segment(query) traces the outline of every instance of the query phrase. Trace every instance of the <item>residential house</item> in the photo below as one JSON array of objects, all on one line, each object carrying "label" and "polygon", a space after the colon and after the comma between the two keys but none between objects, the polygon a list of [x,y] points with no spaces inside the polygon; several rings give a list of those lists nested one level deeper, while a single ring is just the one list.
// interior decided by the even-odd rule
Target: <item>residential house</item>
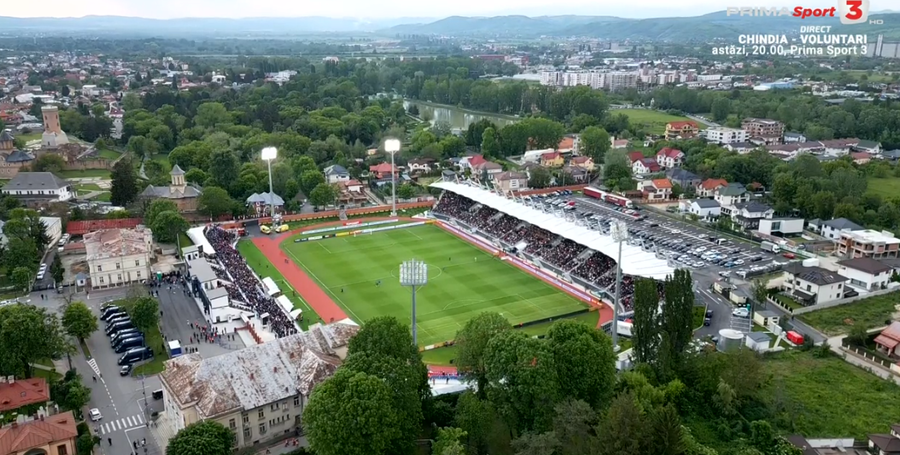
[{"label": "residential house", "polygon": [[837,263],[839,267],[838,273],[850,279],[850,285],[868,291],[873,291],[886,289],[893,273],[893,268],[886,264],[867,257],[861,257],[859,258],[844,260]]},{"label": "residential house", "polygon": [[707,179],[700,184],[697,189],[697,195],[700,197],[704,197],[711,198],[715,196],[719,189],[723,188],[728,186],[728,182],[723,179]]},{"label": "residential house", "polygon": [[485,161],[472,166],[472,174],[476,179],[481,179],[484,174],[487,174],[488,180],[493,180],[497,174],[503,173],[503,168],[500,164],[490,161]]},{"label": "residential house", "polygon": [[12,455],[76,455],[76,440],[78,433],[76,426],[77,422],[72,412],[68,411],[63,413],[48,416],[35,420],[23,422],[13,422],[0,428],[0,453]]},{"label": "residential house", "polygon": [[643,198],[650,201],[667,200],[671,198],[673,185],[668,179],[655,179],[644,182],[642,189]]},{"label": "residential house", "polygon": [[[900,356],[900,322],[894,321],[882,331],[874,340],[877,350],[887,355],[894,357]],[[898,451],[900,451],[900,444],[898,444]]]},{"label": "residential house", "polygon": [[556,148],[556,151],[563,153],[578,153],[580,144],[580,135],[567,135],[561,139]]},{"label": "residential house", "polygon": [[842,299],[845,291],[844,285],[849,279],[836,273],[820,267],[804,267],[801,262],[792,262],[784,266],[783,289],[796,299],[807,305],[814,305],[826,303]]},{"label": "residential house", "polygon": [[563,172],[568,173],[573,179],[577,183],[583,183],[589,180],[590,175],[588,171],[583,168],[575,166],[568,165],[563,168]]},{"label": "residential house", "polygon": [[148,185],[139,197],[150,200],[157,199],[167,199],[175,203],[180,212],[194,212],[198,209],[199,198],[202,194],[202,189],[186,183],[185,178],[185,172],[176,164],[170,172],[171,184],[168,186],[158,186]]},{"label": "residential house", "polygon": [[807,142],[807,138],[802,134],[794,132],[784,132],[783,139],[784,143],[798,143]]},{"label": "residential house", "polygon": [[197,421],[214,420],[235,434],[234,447],[238,449],[277,441],[303,427],[302,416],[314,387],[332,376],[346,356],[348,343],[360,328],[349,319],[325,325],[315,324],[305,331],[217,356],[204,358],[197,354],[186,354],[166,361],[166,368],[159,376],[162,385],[165,408],[156,425],[173,434]]},{"label": "residential house", "polygon": [[876,455],[900,455],[900,425],[891,425],[891,430],[890,434],[872,434],[868,435],[868,448],[870,452]]},{"label": "residential house", "polygon": [[497,187],[505,192],[510,192],[528,189],[528,178],[525,174],[517,172],[502,172],[495,175],[494,180]]},{"label": "residential house", "polygon": [[845,218],[836,218],[819,224],[820,229],[820,234],[824,237],[835,241],[839,241],[842,233],[846,232],[864,230],[863,227]]},{"label": "residential house", "polygon": [[151,277],[150,261],[153,253],[152,244],[152,232],[148,229],[140,226],[133,229],[113,229],[96,231],[85,234],[83,242],[86,250],[86,258],[93,288],[102,288],[143,282]]},{"label": "residential house", "polygon": [[688,213],[695,215],[700,218],[715,218],[721,215],[721,208],[720,203],[712,199],[696,199],[690,200],[682,201],[682,211]]},{"label": "residential house", "polygon": [[753,150],[759,148],[759,145],[751,142],[739,142],[735,143],[730,143],[723,146],[727,150],[736,152],[740,154],[744,154],[748,153]]},{"label": "residential house", "polygon": [[[50,401],[50,389],[46,379],[37,377],[28,379],[17,379],[10,377],[11,380],[7,381],[7,377],[0,377],[0,413],[6,414],[26,407],[31,408],[42,405]],[[30,416],[34,414],[34,410],[30,409],[21,413],[26,416]]]},{"label": "residential house", "polygon": [[634,175],[643,175],[661,172],[662,169],[655,159],[651,158],[643,158],[633,162],[632,167],[632,171]]},{"label": "residential house", "polygon": [[611,137],[611,149],[622,149],[627,148],[629,144],[629,140],[625,139],[615,139],[615,137]]},{"label": "residential house", "polygon": [[749,201],[751,195],[741,183],[732,183],[727,186],[719,187],[714,193],[714,199],[720,203],[722,207],[727,207],[734,206],[737,204]]},{"label": "residential house", "polygon": [[681,151],[673,148],[665,147],[658,152],[656,156],[657,163],[663,168],[672,168],[681,166],[686,155]]},{"label": "residential house", "polygon": [[552,149],[548,149],[530,150],[526,151],[522,158],[522,163],[540,163],[541,159],[544,154],[553,153],[556,151]]},{"label": "residential house", "polygon": [[817,233],[820,232],[821,226],[823,222],[821,219],[815,218],[814,219],[808,220],[807,223],[807,230]]},{"label": "residential house", "polygon": [[350,174],[347,169],[340,165],[330,165],[324,169],[324,173],[326,180],[330,184],[334,184],[345,181],[350,180]]},{"label": "residential house", "polygon": [[780,237],[787,237],[796,235],[800,235],[803,231],[805,219],[799,218],[764,218],[759,220],[758,227],[759,232],[766,235]]},{"label": "residential house", "polygon": [[889,161],[894,162],[900,160],[900,149],[894,149],[896,150],[883,151],[880,155],[881,158]]},{"label": "residential house", "polygon": [[725,144],[742,143],[747,141],[748,137],[747,131],[741,129],[722,127],[711,127],[705,130],[707,139],[710,142],[721,144]]},{"label": "residential house", "polygon": [[464,170],[466,169],[473,170],[473,167],[479,164],[481,164],[487,161],[481,154],[477,154],[475,155],[468,155],[461,158],[459,162],[459,166]]},{"label": "residential house", "polygon": [[637,161],[641,160],[645,158],[642,152],[638,151],[631,151],[626,154],[631,164],[633,164]]},{"label": "residential house", "polygon": [[74,193],[69,183],[50,172],[20,172],[2,187],[1,194],[11,196],[27,204],[35,204],[68,201],[74,197]]},{"label": "residential house", "polygon": [[591,172],[595,169],[595,165],[594,161],[591,157],[585,156],[577,156],[572,158],[569,162],[570,166],[579,167],[589,172]]},{"label": "residential house", "polygon": [[389,179],[393,177],[391,177],[392,169],[394,174],[399,175],[399,171],[395,166],[393,169],[391,163],[384,162],[376,165],[370,165],[369,172],[374,175],[376,179]]},{"label": "residential house", "polygon": [[741,129],[747,132],[748,137],[762,139],[764,143],[769,144],[777,143],[781,142],[784,132],[784,123],[775,120],[756,118],[747,118],[742,121]]},{"label": "residential house", "polygon": [[870,154],[871,155],[879,155],[883,151],[881,143],[875,141],[863,140],[859,140],[857,144],[853,146],[853,150]]},{"label": "residential house", "polygon": [[545,167],[554,168],[563,166],[564,160],[561,153],[557,152],[550,153],[546,153],[541,156],[541,165]]},{"label": "residential house", "polygon": [[736,203],[731,206],[723,206],[722,213],[731,217],[732,221],[747,230],[755,229],[759,228],[760,220],[771,218],[774,214],[774,210],[767,205],[754,201]]},{"label": "residential house", "polygon": [[435,165],[435,160],[431,158],[417,158],[408,161],[407,166],[410,172],[415,173],[428,173],[432,171]]},{"label": "residential house", "polygon": [[672,168],[666,171],[666,177],[674,184],[678,184],[682,189],[695,188],[701,184],[701,178],[695,174],[682,168]]},{"label": "residential house", "polygon": [[875,259],[890,258],[897,258],[900,254],[900,239],[898,239],[889,231],[878,231],[865,229],[846,232],[842,232],[838,241],[838,254],[842,256],[851,258],[866,257]]},{"label": "residential house", "polygon": [[689,121],[682,121],[670,122],[666,124],[665,137],[666,140],[687,139],[696,137],[699,133],[699,127],[696,122],[688,120]]},{"label": "residential house", "polygon": [[873,155],[865,152],[851,152],[850,155],[851,158],[855,164],[860,165],[868,164],[871,160]]},{"label": "residential house", "polygon": [[824,150],[824,154],[827,156],[844,156],[849,154],[853,148],[859,144],[859,139],[853,138],[848,139],[839,139],[820,141],[819,142]]},{"label": "residential house", "polygon": [[368,200],[364,190],[363,184],[357,180],[353,179],[345,181],[339,182],[337,186],[339,190],[338,199],[339,203],[346,204],[358,204]]}]

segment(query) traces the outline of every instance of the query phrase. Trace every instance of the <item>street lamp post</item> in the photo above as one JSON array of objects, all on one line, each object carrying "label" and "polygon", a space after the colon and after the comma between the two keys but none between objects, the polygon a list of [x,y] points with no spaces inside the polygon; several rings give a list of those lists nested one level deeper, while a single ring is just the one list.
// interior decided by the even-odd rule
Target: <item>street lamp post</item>
[{"label": "street lamp post", "polygon": [[384,145],[385,151],[390,154],[391,158],[392,195],[392,206],[391,217],[397,217],[396,202],[396,182],[395,161],[394,157],[401,147],[401,142],[397,139],[386,139]]},{"label": "street lamp post", "polygon": [[415,347],[417,345],[416,306],[416,294],[417,288],[427,284],[427,264],[422,261],[411,259],[400,264],[400,282],[402,286],[410,287],[412,291],[412,336]]},{"label": "street lamp post", "polygon": [[273,188],[272,171],[271,166],[272,162],[277,156],[277,149],[274,147],[264,147],[261,152],[261,158],[267,161],[268,165],[268,174],[270,191],[269,196],[270,200],[271,214],[273,225],[275,218],[274,193]]},{"label": "street lamp post", "polygon": [[616,266],[616,275],[615,298],[613,309],[614,314],[612,332],[612,342],[614,350],[618,349],[618,312],[621,296],[622,270],[622,245],[627,240],[628,236],[627,224],[621,221],[615,221],[610,227],[610,234],[614,240],[618,243],[618,256]]}]

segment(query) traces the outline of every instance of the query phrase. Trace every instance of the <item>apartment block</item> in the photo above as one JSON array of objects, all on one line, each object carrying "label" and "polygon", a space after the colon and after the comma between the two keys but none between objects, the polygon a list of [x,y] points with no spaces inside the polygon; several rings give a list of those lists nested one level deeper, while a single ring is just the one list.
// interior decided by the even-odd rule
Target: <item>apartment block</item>
[{"label": "apartment block", "polygon": [[784,123],[775,120],[755,118],[747,118],[742,121],[741,128],[746,131],[749,137],[772,138],[778,138],[780,141],[784,134]]},{"label": "apartment block", "polygon": [[878,231],[868,229],[845,232],[841,232],[838,244],[838,254],[848,258],[860,258],[864,257],[873,259],[896,258],[900,257],[900,239],[897,239],[890,231]]},{"label": "apartment block", "polygon": [[729,144],[746,142],[748,138],[748,134],[746,130],[724,127],[711,127],[706,130],[707,141],[722,144]]}]

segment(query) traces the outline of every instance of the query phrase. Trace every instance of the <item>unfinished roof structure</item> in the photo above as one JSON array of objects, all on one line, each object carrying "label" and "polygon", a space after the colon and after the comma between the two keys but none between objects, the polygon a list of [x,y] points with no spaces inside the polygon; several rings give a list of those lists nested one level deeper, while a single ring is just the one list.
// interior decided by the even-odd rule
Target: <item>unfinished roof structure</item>
[{"label": "unfinished roof structure", "polygon": [[149,229],[138,227],[134,229],[111,229],[92,232],[84,235],[84,244],[88,260],[94,260],[143,254],[147,254],[151,251],[152,239],[152,234]]},{"label": "unfinished roof structure", "polygon": [[197,354],[190,354],[177,357],[166,362],[166,370],[159,376],[179,406],[194,405],[200,417],[206,419],[237,410],[250,410],[299,395],[309,396],[314,386],[334,374],[342,361],[346,346],[359,329],[358,325],[349,319],[327,325],[315,324],[306,331],[215,357],[204,359]]}]

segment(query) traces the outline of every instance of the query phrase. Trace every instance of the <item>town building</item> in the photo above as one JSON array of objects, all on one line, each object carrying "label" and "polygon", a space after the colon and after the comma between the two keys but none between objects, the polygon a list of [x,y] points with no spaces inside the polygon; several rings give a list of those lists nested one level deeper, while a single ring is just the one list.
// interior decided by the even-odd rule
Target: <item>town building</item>
[{"label": "town building", "polygon": [[426,173],[430,172],[434,169],[435,165],[435,160],[431,158],[417,158],[408,161],[407,165],[410,172],[415,173]]},{"label": "town building", "polygon": [[632,171],[634,175],[643,175],[661,172],[662,168],[654,158],[641,158],[632,163]]},{"label": "town building", "polygon": [[738,183],[733,183],[726,186],[719,186],[714,195],[714,199],[716,200],[724,207],[734,206],[740,203],[747,202],[750,198],[750,194],[742,184]]},{"label": "town building", "polygon": [[723,179],[707,179],[700,183],[697,189],[697,195],[700,197],[713,198],[720,189],[728,186],[729,185],[727,181]]},{"label": "town building", "polygon": [[792,297],[801,301],[806,305],[815,305],[842,299],[845,291],[844,285],[849,279],[836,273],[820,267],[807,267],[798,262],[792,262],[784,266],[784,274],[783,287]]},{"label": "town building", "polygon": [[498,188],[505,192],[518,191],[528,188],[528,178],[525,174],[517,172],[503,172],[496,175],[494,179]]},{"label": "town building", "polygon": [[758,231],[763,234],[771,236],[782,237],[787,237],[801,234],[803,231],[805,220],[801,218],[772,218],[766,219],[759,219],[758,226]]},{"label": "town building", "polygon": [[[900,356],[900,322],[893,321],[888,327],[881,331],[879,335],[875,337],[874,341],[877,350],[889,356],[894,357]],[[900,450],[900,440],[895,436],[893,437],[898,441],[894,443]],[[892,427],[898,427],[896,424]],[[894,432],[894,428],[892,428],[892,433]],[[895,452],[886,452],[890,454]]]},{"label": "town building", "polygon": [[[0,378],[0,413],[4,414],[15,411],[42,405],[50,401],[50,388],[45,378],[16,379],[12,376],[8,377],[4,376]],[[26,412],[18,412],[24,416],[29,416],[37,414],[30,409]]]},{"label": "town building", "polygon": [[656,154],[657,163],[663,168],[667,169],[682,166],[685,155],[682,151],[673,148],[665,147]]},{"label": "town building", "polygon": [[694,200],[684,200],[680,202],[680,208],[682,212],[692,214],[700,218],[714,218],[720,216],[721,212],[721,207],[719,203],[712,199],[696,199]]},{"label": "town building", "polygon": [[863,227],[845,218],[839,218],[819,223],[819,232],[822,236],[835,241],[839,241],[842,233],[847,232],[864,230]]},{"label": "town building", "polygon": [[69,183],[63,179],[50,172],[20,172],[11,179],[0,191],[4,195],[12,196],[29,205],[37,205],[54,202],[64,202],[74,198],[74,193]]},{"label": "town building", "polygon": [[747,118],[742,121],[741,129],[745,131],[750,138],[761,138],[766,143],[777,143],[781,142],[784,134],[784,123],[775,120],[756,118]]},{"label": "town building", "polygon": [[185,173],[176,163],[170,173],[171,183],[169,186],[158,186],[148,185],[146,189],[141,193],[141,198],[152,199],[168,199],[175,203],[178,208],[179,212],[195,212],[197,209],[202,190],[186,183],[185,178]]},{"label": "town building", "polygon": [[43,106],[41,109],[43,120],[44,130],[42,134],[42,147],[47,148],[55,148],[69,143],[66,133],[61,128],[58,109],[56,106]]},{"label": "town building", "polygon": [[666,171],[666,175],[673,184],[678,184],[682,189],[695,188],[699,186],[701,182],[701,178],[695,174],[682,168],[672,168]]},{"label": "town building", "polygon": [[63,413],[47,416],[38,419],[20,423],[14,422],[0,428],[0,453],[11,455],[76,455],[77,422],[72,412],[68,411]]},{"label": "town building", "polygon": [[571,159],[569,163],[570,165],[575,167],[579,167],[591,173],[595,168],[595,164],[593,158],[586,156],[576,156]]},{"label": "town building", "polygon": [[340,165],[330,165],[324,169],[324,174],[326,181],[330,184],[335,184],[339,182],[350,180],[350,174],[347,169]]},{"label": "town building", "polygon": [[[774,214],[774,210],[767,205],[754,201],[736,203],[731,206],[723,206],[722,213],[731,217],[732,221],[746,230],[758,229],[762,220],[771,218]],[[802,229],[802,219],[800,224]]]},{"label": "town building", "polygon": [[801,133],[791,132],[785,132],[783,136],[783,140],[785,144],[794,143],[800,143],[807,142],[807,137]]},{"label": "town building", "polygon": [[163,388],[164,410],[157,422],[158,426],[168,426],[173,434],[191,424],[206,420],[214,420],[235,433],[235,448],[242,448],[278,440],[302,427],[302,415],[314,387],[334,374],[346,356],[349,341],[360,329],[353,321],[344,320],[326,325],[315,324],[306,331],[210,358],[203,358],[198,354],[187,354],[167,360],[165,371],[159,375]]},{"label": "town building", "polygon": [[668,179],[654,179],[645,182],[642,188],[643,198],[650,201],[667,200],[671,198],[673,185]]},{"label": "town building", "polygon": [[838,255],[850,258],[868,257],[873,259],[892,258],[897,258],[900,254],[900,239],[895,238],[894,234],[888,231],[878,231],[865,229],[846,232],[842,232],[838,241]]},{"label": "town building", "polygon": [[541,156],[541,165],[545,167],[555,168],[556,167],[560,167],[564,164],[564,160],[561,153],[557,152],[550,153],[546,153]]},{"label": "town building", "polygon": [[574,181],[576,183],[583,183],[589,180],[590,174],[588,171],[581,167],[569,165],[567,165],[562,168],[562,173],[568,174]]},{"label": "town building", "polygon": [[90,232],[84,235],[84,244],[92,288],[102,288],[123,285],[148,279],[151,275],[150,266],[150,260],[153,253],[152,246],[152,234],[149,229],[139,226],[134,229],[113,229]]},{"label": "town building", "polygon": [[748,141],[748,136],[747,131],[741,129],[722,127],[711,127],[705,130],[708,141],[721,144],[729,144],[742,143]]},{"label": "town building", "polygon": [[838,273],[850,279],[849,285],[868,291],[874,291],[886,289],[893,273],[893,268],[885,263],[866,257],[851,259],[840,261],[836,264],[839,266]]},{"label": "town building", "polygon": [[339,191],[338,198],[339,203],[344,204],[359,204],[368,200],[368,198],[364,190],[364,186],[360,181],[353,179],[345,181],[341,181],[337,185]]},{"label": "town building", "polygon": [[14,137],[9,130],[4,130],[0,132],[0,179],[10,179],[17,175],[21,168],[31,163],[36,158],[29,153],[14,148]]},{"label": "town building", "polygon": [[671,122],[666,124],[665,137],[666,140],[687,139],[696,137],[699,133],[699,127],[697,123],[693,121],[678,121],[676,122]]}]

